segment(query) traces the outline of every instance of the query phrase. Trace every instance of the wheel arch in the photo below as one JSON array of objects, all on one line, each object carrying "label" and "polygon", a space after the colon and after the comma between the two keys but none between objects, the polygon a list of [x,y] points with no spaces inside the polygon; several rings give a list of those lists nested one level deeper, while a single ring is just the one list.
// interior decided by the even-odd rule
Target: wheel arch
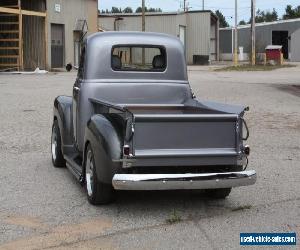
[{"label": "wheel arch", "polygon": [[61,136],[62,146],[62,150],[64,153],[64,146],[67,145],[72,145],[73,141],[71,133],[72,131],[72,97],[62,96],[60,96],[55,99],[54,103],[53,112],[53,121],[57,120],[58,122],[59,127]]},{"label": "wheel arch", "polygon": [[96,163],[97,176],[100,181],[107,184],[111,184],[112,179],[114,174],[115,174],[119,171],[121,166],[119,162],[115,162],[121,158],[121,153],[122,143],[120,138],[119,133],[113,125],[105,116],[97,114],[91,117],[89,121],[85,130],[84,149],[84,162],[83,171],[85,171],[85,167],[86,151],[88,145],[91,145],[94,155],[95,165]]}]

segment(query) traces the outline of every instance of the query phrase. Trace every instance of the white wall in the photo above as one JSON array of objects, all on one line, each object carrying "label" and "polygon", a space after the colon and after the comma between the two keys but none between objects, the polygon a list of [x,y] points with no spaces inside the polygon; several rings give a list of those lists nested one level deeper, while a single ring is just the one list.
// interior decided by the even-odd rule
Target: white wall
[{"label": "white wall", "polygon": [[291,61],[296,62],[300,62],[300,29],[298,29],[298,30],[293,33],[292,32],[290,44],[291,48],[290,57]]},{"label": "white wall", "polygon": [[[212,53],[217,52],[215,48],[211,48],[211,46],[215,46],[215,42],[211,42],[211,36],[218,39],[218,36],[215,31],[215,26],[211,26],[211,12],[188,12],[188,13],[153,15],[146,16],[146,31],[164,33],[173,35],[179,38],[180,30],[179,32],[180,26],[186,26],[186,52],[188,65],[193,63],[193,55],[205,55],[210,56],[212,51]],[[116,24],[116,29],[122,31],[141,31],[141,16],[131,15],[133,16],[122,16],[123,20],[117,21]],[[114,23],[115,17],[103,16],[99,15],[99,27],[106,31],[114,31]]]},{"label": "white wall", "polygon": [[[64,24],[65,32],[65,53],[64,57],[65,64],[70,62],[74,64],[74,37],[73,33],[77,19],[87,19],[89,28],[89,33],[93,33],[98,31],[97,22],[98,13],[97,9],[98,4],[96,0],[47,0],[47,11],[48,33],[48,67],[51,67],[51,23],[60,24]],[[55,4],[60,4],[61,8],[60,12],[55,12]]]}]

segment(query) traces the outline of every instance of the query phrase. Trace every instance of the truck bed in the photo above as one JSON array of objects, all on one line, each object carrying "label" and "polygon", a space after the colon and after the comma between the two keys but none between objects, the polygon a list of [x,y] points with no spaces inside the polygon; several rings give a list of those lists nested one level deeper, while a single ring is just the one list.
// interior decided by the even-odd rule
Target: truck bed
[{"label": "truck bed", "polygon": [[[195,101],[183,104],[115,104],[101,103],[122,112],[127,119],[131,124],[134,131],[129,139],[123,143],[130,146],[132,155],[135,160],[130,166],[199,166],[236,165],[238,161],[240,150],[240,144],[242,133],[242,124],[240,120],[244,110],[242,107],[230,106],[227,108],[222,105],[222,109],[218,108],[218,104],[201,102]],[[128,131],[130,126],[126,126]]]}]

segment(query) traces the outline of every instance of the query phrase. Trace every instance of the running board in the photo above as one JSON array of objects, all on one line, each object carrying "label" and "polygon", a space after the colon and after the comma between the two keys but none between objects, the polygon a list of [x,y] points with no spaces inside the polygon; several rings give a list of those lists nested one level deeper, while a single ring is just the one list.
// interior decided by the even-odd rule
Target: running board
[{"label": "running board", "polygon": [[64,159],[66,160],[66,165],[67,167],[74,176],[82,183],[83,179],[82,176],[82,172],[78,170],[82,168],[82,166],[75,161],[75,160],[78,155],[74,154],[71,155],[64,155]]}]

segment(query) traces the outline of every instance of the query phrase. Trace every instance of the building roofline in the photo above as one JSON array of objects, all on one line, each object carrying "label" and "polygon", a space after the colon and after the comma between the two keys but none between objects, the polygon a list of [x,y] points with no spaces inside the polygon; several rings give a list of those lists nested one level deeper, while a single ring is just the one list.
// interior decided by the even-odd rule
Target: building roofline
[{"label": "building roofline", "polygon": [[[210,10],[192,10],[194,11],[189,11],[185,12],[181,11],[173,12],[145,12],[146,16],[152,16],[177,15],[193,13],[209,13],[218,19],[218,17]],[[102,17],[106,18],[107,17],[133,17],[140,16],[143,14],[141,13],[100,13],[99,12],[98,17]]]},{"label": "building roofline", "polygon": [[[300,22],[300,18],[294,18],[296,19],[281,20],[270,22],[258,23],[257,22],[256,27],[267,26],[277,24],[287,23],[296,22]],[[238,26],[238,29],[242,29],[249,28],[252,26],[249,24],[245,24],[247,25],[242,25]],[[231,30],[235,28],[233,27],[229,27],[225,28],[220,28],[220,30]]]}]

